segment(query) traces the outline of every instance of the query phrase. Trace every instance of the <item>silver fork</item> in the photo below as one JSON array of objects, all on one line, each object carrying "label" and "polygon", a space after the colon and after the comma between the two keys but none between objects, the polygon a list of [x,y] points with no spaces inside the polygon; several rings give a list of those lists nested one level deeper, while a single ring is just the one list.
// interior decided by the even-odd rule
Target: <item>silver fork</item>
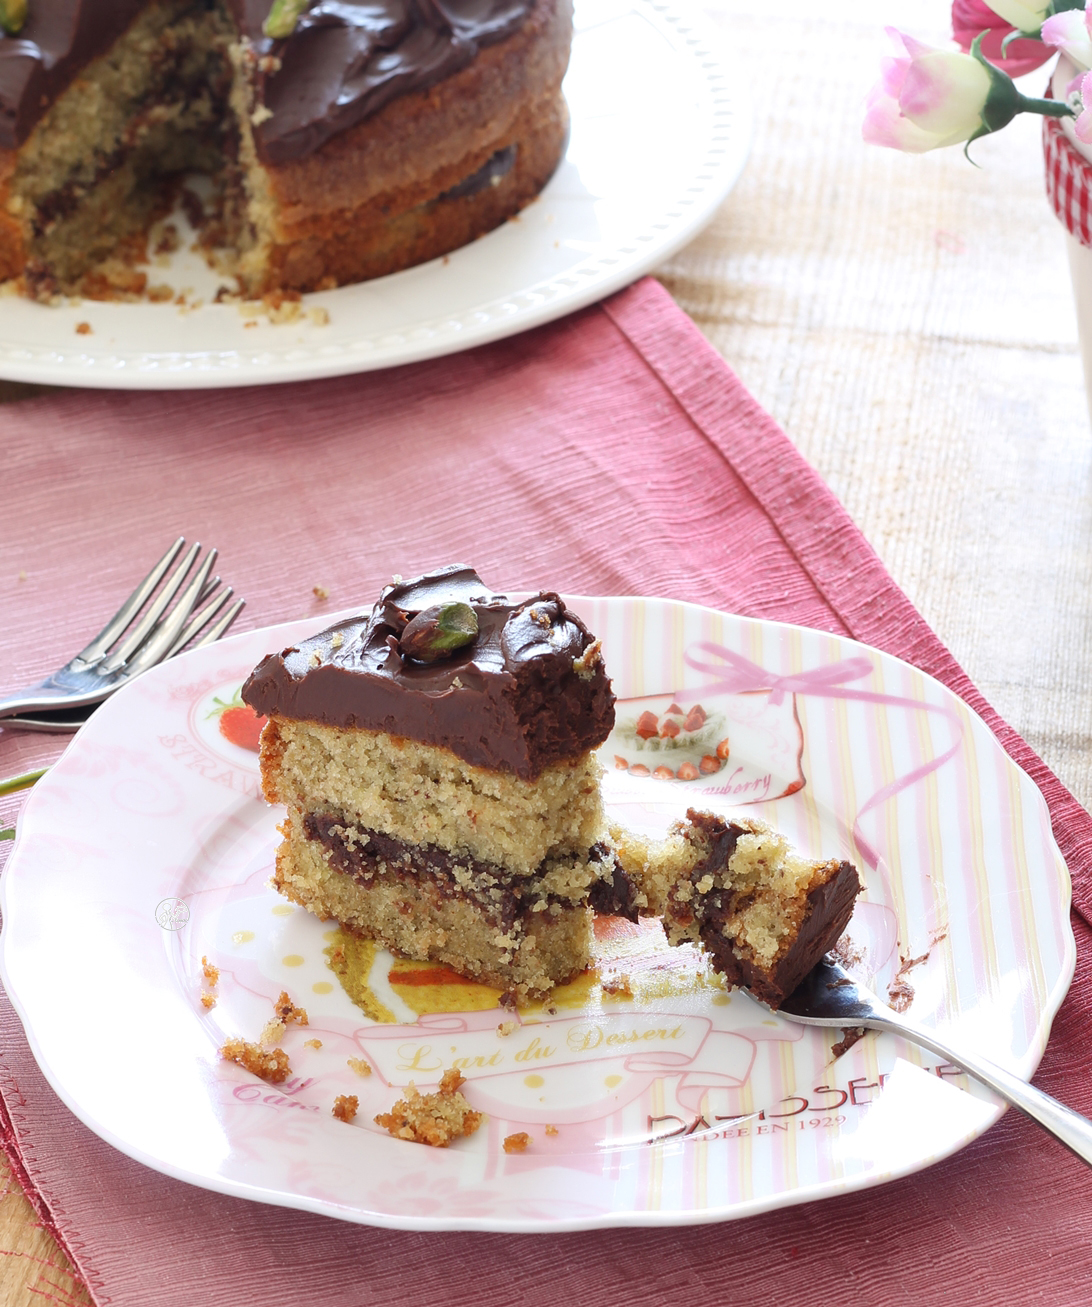
[{"label": "silver fork", "polygon": [[927,1049],[960,1068],[1050,1132],[1081,1159],[1092,1166],[1092,1121],[986,1059],[953,1049],[932,1032],[887,1006],[828,955],[813,969],[779,1009],[781,1015],[804,1024],[849,1030],[861,1027],[895,1033]]},{"label": "silver fork", "polygon": [[234,591],[228,586],[218,591],[220,576],[209,577],[218,553],[212,548],[187,582],[202,549],[196,542],[151,599],[186,543],[184,537],[178,538],[97,636],[70,661],[37,684],[0,699],[0,727],[70,733],[78,729],[98,703],[148,669],[176,654],[192,642],[195,649],[219,640],[245,605],[241,599],[225,609]]}]

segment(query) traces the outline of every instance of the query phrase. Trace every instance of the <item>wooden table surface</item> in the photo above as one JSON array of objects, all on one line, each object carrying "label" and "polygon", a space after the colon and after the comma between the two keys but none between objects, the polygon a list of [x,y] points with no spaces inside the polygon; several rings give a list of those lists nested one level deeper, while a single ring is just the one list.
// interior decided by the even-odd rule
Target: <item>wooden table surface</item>
[{"label": "wooden table surface", "polygon": [[[957,148],[915,158],[861,144],[862,101],[887,50],[885,23],[941,45],[948,35],[948,5],[941,0],[781,1],[776,5],[720,0],[706,10],[751,93],[757,115],[753,154],[744,176],[705,233],[660,269],[664,284],[834,490],[902,587],[998,710],[1016,727],[1087,807],[1092,795],[1092,443],[1063,234],[1044,197],[1038,120],[1028,118],[973,146],[974,168]],[[0,1177],[0,1305],[88,1302],[12,1178]],[[31,390],[0,383],[0,401],[20,402]],[[1027,93],[1041,93],[1044,71],[1028,78]]]}]

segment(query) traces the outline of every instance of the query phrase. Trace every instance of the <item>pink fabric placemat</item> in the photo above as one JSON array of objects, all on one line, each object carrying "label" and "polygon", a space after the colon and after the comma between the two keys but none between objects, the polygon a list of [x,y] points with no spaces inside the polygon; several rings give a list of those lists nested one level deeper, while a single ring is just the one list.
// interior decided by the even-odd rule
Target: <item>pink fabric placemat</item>
[{"label": "pink fabric placemat", "polygon": [[[1036,1082],[1086,1114],[1092,1111],[1088,1053],[1092,1022],[1092,819],[1019,737],[996,716],[898,588],[830,492],[658,285],[648,280],[561,323],[454,358],[344,380],[224,393],[70,393],[0,408],[0,442],[7,490],[0,522],[0,691],[29,682],[77,650],[176,533],[218,545],[222,571],[249,601],[242,624],[253,626],[371,601],[384,580],[458,558],[471,561],[497,588],[667,596],[847,634],[907,659],[948,684],[976,708],[1045,793],[1074,882],[1079,967]],[[719,1226],[535,1236],[390,1233],[218,1196],[165,1178],[113,1151],[66,1112],[40,1075],[9,1003],[0,997],[0,1136],[99,1304],[385,1304],[604,1304],[821,1302],[828,1304],[1013,1303],[1086,1304],[1092,1300],[1092,1178],[1074,1157],[1014,1112],[953,1159],[878,1189]],[[59,749],[47,737],[0,734],[0,777],[51,761]],[[0,820],[11,820],[18,804],[0,799]]]}]

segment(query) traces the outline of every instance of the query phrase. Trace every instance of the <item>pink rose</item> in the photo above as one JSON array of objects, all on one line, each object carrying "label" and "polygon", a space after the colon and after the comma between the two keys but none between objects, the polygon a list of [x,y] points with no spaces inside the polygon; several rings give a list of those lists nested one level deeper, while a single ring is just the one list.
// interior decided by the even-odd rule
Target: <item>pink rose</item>
[{"label": "pink rose", "polygon": [[1042,40],[1050,47],[1060,49],[1075,63],[1084,69],[1092,69],[1092,13],[1086,9],[1064,11],[1050,18],[1043,24],[1041,32]]},{"label": "pink rose", "polygon": [[982,52],[989,61],[1013,77],[1018,77],[1039,67],[1052,57],[1052,50],[1038,41],[1022,38],[1010,43],[1004,57],[1001,52],[1002,41],[1017,29],[982,0],[954,0],[952,7],[953,35],[964,51],[969,51],[973,40],[984,31],[988,33],[982,44]]},{"label": "pink rose", "polygon": [[[1092,107],[1085,108],[1074,121],[1074,131],[1078,138],[1085,143],[1092,144]],[[1081,97],[1084,105],[1092,106],[1092,73],[1088,71],[1081,80],[1080,85]]]},{"label": "pink rose", "polygon": [[900,53],[882,62],[880,81],[869,95],[862,135],[867,142],[910,152],[921,152],[969,140],[985,128],[983,116],[995,74],[970,55],[928,47],[892,28],[886,29]]}]

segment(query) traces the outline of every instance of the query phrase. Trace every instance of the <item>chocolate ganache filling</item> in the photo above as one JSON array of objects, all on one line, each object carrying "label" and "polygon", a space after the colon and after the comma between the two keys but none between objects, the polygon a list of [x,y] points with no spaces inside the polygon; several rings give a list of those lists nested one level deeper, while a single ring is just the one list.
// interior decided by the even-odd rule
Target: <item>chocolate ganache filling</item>
[{"label": "chocolate ganache filling", "polygon": [[[534,877],[517,876],[501,867],[425,844],[410,844],[383,833],[361,827],[337,815],[308,813],[303,820],[305,835],[325,847],[330,865],[366,886],[385,880],[405,880],[418,889],[427,881],[436,897],[448,899],[462,898],[475,903],[504,931],[535,910],[540,897],[548,903],[570,908],[573,904],[552,894],[544,895]],[[589,860],[599,860],[611,878],[595,880],[588,900],[599,915],[616,915],[637,922],[636,889],[605,844],[598,844],[589,851]],[[460,882],[456,868],[468,873]]]},{"label": "chocolate ganache filling", "polygon": [[[380,111],[391,99],[430,87],[470,64],[480,48],[506,39],[522,25],[535,0],[319,0],[308,7],[287,39],[272,40],[261,31],[273,0],[222,0],[240,36],[249,42],[257,58],[257,99],[273,115],[254,128],[255,145],[263,163],[282,164],[314,153],[331,138]],[[0,34],[0,150],[21,146],[44,113],[89,62],[106,52],[147,5],[147,0],[31,0],[25,25],[16,37]],[[212,9],[217,0],[195,0],[194,9]]]},{"label": "chocolate ganache filling", "polygon": [[[534,780],[551,764],[576,759],[605,740],[614,724],[614,697],[593,636],[556,594],[544,593],[518,604],[489,591],[470,567],[456,565],[385,588],[370,616],[355,617],[263,660],[243,686],[243,699],[259,714],[346,728],[365,728],[445,748],[469,764]],[[475,611],[479,633],[472,642],[439,661],[423,664],[403,656],[398,640],[413,616],[446,603],[465,603]]]}]

